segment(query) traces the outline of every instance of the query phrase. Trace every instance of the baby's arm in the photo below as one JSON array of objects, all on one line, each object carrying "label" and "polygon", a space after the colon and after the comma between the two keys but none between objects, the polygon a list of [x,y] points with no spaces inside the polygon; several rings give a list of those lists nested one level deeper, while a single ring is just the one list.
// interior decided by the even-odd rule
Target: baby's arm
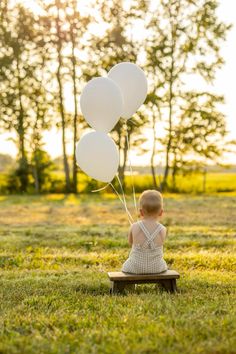
[{"label": "baby's arm", "polygon": [[132,226],[131,226],[128,233],[128,242],[131,247],[133,243],[132,229]]},{"label": "baby's arm", "polygon": [[160,232],[160,236],[162,243],[163,244],[167,235],[167,231],[166,227],[163,226],[162,230]]}]

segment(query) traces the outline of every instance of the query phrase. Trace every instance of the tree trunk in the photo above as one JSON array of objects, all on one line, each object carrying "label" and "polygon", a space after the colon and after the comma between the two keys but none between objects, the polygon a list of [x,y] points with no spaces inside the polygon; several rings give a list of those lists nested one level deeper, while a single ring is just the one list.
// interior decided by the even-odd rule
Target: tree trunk
[{"label": "tree trunk", "polygon": [[34,167],[33,168],[34,183],[35,185],[35,191],[38,195],[40,193],[39,178],[38,169],[37,162],[34,163],[36,163]]},{"label": "tree trunk", "polygon": [[173,130],[172,124],[173,104],[173,96],[174,98],[173,91],[173,85],[174,79],[173,75],[174,67],[174,48],[175,44],[173,38],[174,34],[173,33],[173,28],[172,31],[172,41],[171,60],[172,58],[170,71],[169,88],[169,96],[168,103],[169,111],[168,120],[169,130],[167,146],[166,151],[165,165],[164,176],[162,183],[162,190],[166,189],[167,185],[167,179],[169,174],[170,166],[170,153],[172,145],[172,128]]},{"label": "tree trunk", "polygon": [[172,186],[174,192],[176,189],[176,176],[177,170],[176,161],[174,161],[174,164],[172,170]]},{"label": "tree trunk", "polygon": [[172,85],[173,83],[171,79],[169,86],[169,115],[168,120],[169,128],[168,141],[166,151],[165,168],[164,173],[164,177],[162,182],[162,186],[164,190],[165,189],[167,185],[167,179],[169,174],[170,164],[170,152],[172,144],[172,102],[173,96]]},{"label": "tree trunk", "polygon": [[153,114],[153,127],[152,125],[153,133],[153,142],[151,158],[150,162],[151,166],[151,170],[153,181],[153,185],[156,190],[157,188],[157,184],[155,170],[154,163],[156,148],[156,132],[155,125],[156,119],[155,121],[155,117]]},{"label": "tree trunk", "polygon": [[17,132],[19,136],[19,153],[20,157],[19,166],[21,189],[22,193],[27,191],[28,183],[28,163],[25,148],[25,135],[24,116],[24,112],[22,100],[22,92],[21,81],[19,65],[19,59],[17,55],[16,57],[17,69],[18,91],[18,96],[20,109],[19,113],[18,122],[18,127]]},{"label": "tree trunk", "polygon": [[[125,170],[127,161],[128,147],[126,136],[125,138],[124,136],[125,140],[123,151],[123,163],[120,170],[120,179],[123,185],[124,190],[125,188]],[[128,138],[129,140],[129,135]]]},{"label": "tree trunk", "polygon": [[77,97],[76,78],[76,73],[74,65],[75,65],[73,62],[73,81],[74,107],[75,105],[74,111],[73,128],[74,132],[73,141],[73,187],[74,193],[77,193],[78,190],[77,185],[78,181],[77,172],[76,153],[77,132],[77,124],[78,112],[77,105],[78,107]]},{"label": "tree trunk", "polygon": [[118,143],[119,159],[119,163],[118,172],[120,179],[121,177],[121,168],[122,170],[121,161],[121,150],[122,152],[121,145],[121,138],[122,140],[121,130],[120,126],[117,127],[118,139]]},{"label": "tree trunk", "polygon": [[[78,109],[77,91],[76,78],[76,67],[75,46],[76,48],[74,33],[73,22],[70,26],[70,36],[72,47],[72,55],[71,59],[72,63],[72,75],[73,87],[74,105],[74,109],[73,130],[74,134],[73,139],[73,189],[74,193],[78,193],[78,186],[77,188],[78,181],[77,170],[76,155],[76,151],[77,133],[78,135],[77,129]],[[74,14],[76,11],[76,2],[73,2]]]},{"label": "tree trunk", "polygon": [[154,189],[158,189],[157,183],[156,180],[155,168],[153,162],[152,157],[151,160],[151,170],[153,182],[153,185]]},{"label": "tree trunk", "polygon": [[61,36],[59,13],[59,7],[57,10],[57,17],[56,21],[57,33],[58,38],[57,41],[57,51],[58,59],[57,80],[59,88],[59,109],[61,117],[62,127],[62,137],[63,155],[63,159],[65,176],[66,188],[66,192],[70,192],[70,176],[69,167],[66,150],[66,139],[65,128],[66,124],[65,119],[65,115],[63,97],[63,92],[61,76],[62,60],[62,55],[61,53],[62,49],[61,40]]},{"label": "tree trunk", "polygon": [[24,129],[22,125],[23,121],[22,117],[20,117],[19,131],[20,151],[20,157],[19,166],[21,189],[22,192],[27,192],[28,182],[28,163],[25,150],[25,134]]}]

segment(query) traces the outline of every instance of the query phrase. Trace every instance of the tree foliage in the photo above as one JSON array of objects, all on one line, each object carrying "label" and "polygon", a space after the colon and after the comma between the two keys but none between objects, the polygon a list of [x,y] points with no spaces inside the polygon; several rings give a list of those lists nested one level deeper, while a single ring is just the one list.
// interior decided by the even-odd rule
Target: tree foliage
[{"label": "tree foliage", "polygon": [[[212,93],[210,87],[214,82],[216,73],[224,63],[220,49],[230,27],[219,19],[217,15],[218,2],[214,0],[193,0],[124,1],[88,1],[87,10],[83,12],[77,0],[58,0],[36,1],[40,10],[35,12],[19,4],[14,4],[8,0],[2,0],[0,7],[0,129],[15,131],[18,150],[18,166],[15,172],[20,191],[25,192],[34,180],[35,190],[40,192],[52,166],[43,146],[43,132],[53,125],[60,129],[65,181],[65,190],[77,192],[78,185],[75,152],[76,143],[87,124],[82,124],[78,101],[82,88],[88,80],[94,76],[105,75],[113,65],[123,61],[136,62],[144,69],[148,77],[149,92],[145,105],[126,123],[121,119],[112,132],[120,152],[119,174],[123,181],[128,162],[128,143],[140,153],[144,152],[144,139],[143,129],[149,129],[152,148],[150,162],[154,187],[158,188],[156,169],[157,142],[165,156],[165,169],[162,184],[163,189],[167,186],[168,175],[172,174],[174,184],[176,174],[207,163],[218,158],[223,151],[221,142],[226,134],[225,118],[220,108],[224,101],[223,95]],[[68,131],[72,132],[73,142],[72,173],[67,149]],[[161,137],[157,138],[158,125],[161,122],[165,129]],[[199,88],[194,87],[197,80]]]},{"label": "tree foliage", "polygon": [[220,52],[221,43],[226,39],[227,30],[231,28],[218,19],[216,12],[218,5],[217,1],[201,0],[197,1],[185,0],[161,0],[153,11],[152,17],[149,13],[146,18],[149,35],[145,44],[147,56],[147,64],[152,85],[152,94],[151,99],[152,105],[156,105],[158,118],[166,122],[166,134],[162,142],[166,148],[165,167],[163,186],[165,186],[171,167],[174,174],[185,165],[186,158],[191,158],[189,152],[201,156],[213,158],[219,154],[217,147],[218,141],[223,138],[226,132],[224,115],[220,112],[219,105],[224,100],[221,96],[201,90],[197,91],[193,86],[187,87],[187,77],[194,81],[199,79],[211,84],[214,80],[216,71],[221,67],[224,62]]}]

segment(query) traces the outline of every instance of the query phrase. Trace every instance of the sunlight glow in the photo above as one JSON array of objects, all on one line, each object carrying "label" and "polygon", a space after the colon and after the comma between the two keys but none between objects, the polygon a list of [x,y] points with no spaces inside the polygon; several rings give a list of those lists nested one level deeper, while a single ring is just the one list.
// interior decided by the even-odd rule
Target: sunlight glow
[{"label": "sunlight glow", "polygon": [[[222,108],[223,111],[226,115],[229,134],[229,137],[236,140],[236,116],[235,93],[236,72],[235,59],[235,49],[236,27],[236,2],[228,0],[220,0],[220,5],[218,11],[219,17],[227,23],[232,23],[233,27],[228,36],[227,40],[222,47],[222,51],[226,64],[217,74],[216,80],[214,86],[209,88],[214,92],[225,95],[226,103]],[[55,157],[62,154],[62,150],[60,141],[61,137],[56,128],[55,128],[44,134],[45,147],[52,157]],[[1,134],[0,153],[11,153],[11,155],[16,155],[16,149],[13,142],[8,139],[15,135],[13,134],[6,133]],[[139,156],[132,150],[131,155],[132,163],[141,165],[149,163],[150,153]],[[95,3],[95,0],[78,0],[78,9],[84,14],[91,12],[91,4]],[[36,0],[11,0],[12,4],[17,3],[22,3],[36,12],[40,12],[40,8]],[[93,23],[90,27],[91,32],[101,36],[103,35],[109,25],[107,24]],[[128,34],[137,38],[144,36],[143,28],[138,21],[136,25],[131,28]],[[66,103],[66,107],[69,111],[73,111],[73,102],[71,98],[71,88],[68,84],[65,89]],[[146,148],[150,150],[151,148],[151,131],[147,129],[143,132],[147,139]],[[192,87],[199,88],[202,84],[201,80],[191,80],[187,84],[187,86]],[[72,152],[72,138],[68,130],[68,152]],[[159,136],[162,134],[163,128],[160,123],[157,126],[157,131]],[[229,161],[236,163],[235,156],[228,154]],[[140,54],[141,61],[146,59]],[[82,59],[86,60],[86,56]],[[56,140],[58,143],[54,144]],[[128,7],[129,2],[127,2]]]}]

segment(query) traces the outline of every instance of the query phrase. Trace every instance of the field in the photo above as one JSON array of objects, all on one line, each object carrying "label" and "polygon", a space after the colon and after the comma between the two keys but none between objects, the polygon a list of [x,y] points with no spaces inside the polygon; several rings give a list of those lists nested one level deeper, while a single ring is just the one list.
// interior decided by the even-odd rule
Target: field
[{"label": "field", "polygon": [[[228,171],[221,169],[225,172],[209,172],[207,173],[204,186],[204,176],[199,173],[193,173],[184,176],[180,175],[176,177],[176,186],[175,191],[184,194],[195,194],[205,193],[209,194],[218,193],[229,193],[236,192],[236,174],[233,169]],[[63,193],[65,184],[64,179],[64,173],[61,171],[55,171],[51,173],[51,179],[43,186],[43,192],[50,193]],[[79,176],[78,190],[83,193],[90,192],[104,186],[104,183],[99,183],[83,174],[79,172]],[[135,188],[137,192],[141,192],[145,189],[153,188],[153,180],[151,174],[140,174],[134,177]],[[6,173],[0,173],[0,194],[8,194],[7,180],[8,178]],[[132,193],[132,179],[129,175],[125,177],[126,192]],[[29,189],[29,194],[34,194],[35,192],[33,180],[31,182],[31,186]],[[173,191],[172,182],[171,178],[168,179],[169,189]],[[115,183],[118,189],[120,188],[115,178]],[[161,182],[157,177],[157,183]],[[110,192],[112,193],[112,189],[110,187]],[[149,172],[147,168],[145,172]],[[109,190],[107,187],[106,191]],[[12,184],[10,184],[11,188]]]},{"label": "field", "polygon": [[[212,172],[206,175],[205,191],[204,192],[203,180],[203,175],[199,173],[195,173],[184,176],[180,175],[176,177],[176,184],[178,192],[182,193],[193,194],[205,193],[209,194],[216,193],[229,193],[236,192],[236,173],[231,172],[227,173],[216,172],[212,173]],[[135,187],[136,191],[142,192],[144,189],[148,189],[153,188],[153,183],[151,175],[140,175],[134,177]],[[130,192],[132,192],[132,179],[127,175],[127,187]],[[169,182],[170,189],[172,186],[172,182],[170,177]]]},{"label": "field", "polygon": [[179,271],[182,278],[178,281],[179,291],[176,295],[157,290],[153,285],[139,286],[135,293],[122,296],[109,296],[109,286],[106,271],[119,270],[129,251],[126,238],[128,223],[120,203],[111,195],[92,195],[77,197],[72,195],[22,196],[0,196],[0,317],[0,353],[86,353],[170,353],[188,353],[231,354],[236,353],[236,304],[235,297],[236,275],[236,195],[232,193],[216,195],[203,196],[165,195],[165,215],[162,222],[168,226],[169,233],[165,248],[165,258],[170,267]]}]

